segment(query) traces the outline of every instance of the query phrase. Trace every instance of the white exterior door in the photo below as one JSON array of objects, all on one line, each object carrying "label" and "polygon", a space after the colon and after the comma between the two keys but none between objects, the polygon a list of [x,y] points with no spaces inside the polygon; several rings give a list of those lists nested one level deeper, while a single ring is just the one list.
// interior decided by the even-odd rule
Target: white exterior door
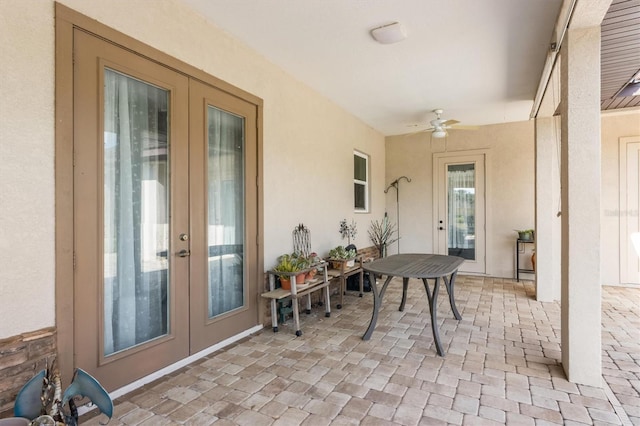
[{"label": "white exterior door", "polygon": [[620,138],[620,209],[620,275],[621,283],[632,284],[640,284],[640,253],[637,252],[633,242],[633,235],[640,234],[640,136]]},{"label": "white exterior door", "polygon": [[486,245],[485,226],[485,153],[477,153],[461,152],[459,153],[434,154],[434,245],[436,253],[458,256],[467,260],[460,268],[461,272],[486,273],[486,262],[485,249]]}]

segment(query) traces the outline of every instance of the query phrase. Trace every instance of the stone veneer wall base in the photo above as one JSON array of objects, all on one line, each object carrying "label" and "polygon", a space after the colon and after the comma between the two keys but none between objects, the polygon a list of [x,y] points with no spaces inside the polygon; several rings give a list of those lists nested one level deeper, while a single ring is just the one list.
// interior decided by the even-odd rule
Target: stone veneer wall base
[{"label": "stone veneer wall base", "polygon": [[13,405],[17,394],[24,384],[40,371],[45,368],[48,360],[52,360],[56,353],[56,327],[51,327],[14,336],[0,340],[0,418],[11,417],[13,413]]}]

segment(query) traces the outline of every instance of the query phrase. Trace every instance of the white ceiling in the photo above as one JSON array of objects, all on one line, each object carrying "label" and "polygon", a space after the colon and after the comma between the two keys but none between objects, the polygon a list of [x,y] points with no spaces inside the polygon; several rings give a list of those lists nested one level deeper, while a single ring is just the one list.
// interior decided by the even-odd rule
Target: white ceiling
[{"label": "white ceiling", "polygon": [[[528,120],[560,6],[560,0],[181,0],[195,9],[215,25],[242,41],[285,70],[385,135],[409,133],[416,130],[415,123],[427,124],[433,118],[432,109],[444,108],[443,119],[459,119],[463,125],[479,125]],[[372,40],[368,30],[395,21],[402,23],[409,37],[400,43],[383,45]]]}]

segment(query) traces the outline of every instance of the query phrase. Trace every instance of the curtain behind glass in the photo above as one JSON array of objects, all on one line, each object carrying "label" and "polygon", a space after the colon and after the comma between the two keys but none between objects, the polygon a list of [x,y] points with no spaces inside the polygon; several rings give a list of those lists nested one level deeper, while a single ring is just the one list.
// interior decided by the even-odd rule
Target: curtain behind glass
[{"label": "curtain behind glass", "polygon": [[110,70],[105,70],[104,107],[104,353],[108,355],[131,347],[167,333],[168,237],[168,194],[169,182],[167,154],[168,104],[168,92],[164,90]]},{"label": "curtain behind glass", "polygon": [[208,110],[208,211],[209,291],[208,310],[210,318],[244,306],[244,217],[245,213],[244,174],[244,119],[210,106]]},{"label": "curtain behind glass", "polygon": [[[449,249],[473,249],[475,245],[475,173],[473,165],[465,165],[463,166],[449,166],[448,171],[448,244]],[[467,251],[458,253],[457,254],[469,259],[475,259],[475,253]]]}]

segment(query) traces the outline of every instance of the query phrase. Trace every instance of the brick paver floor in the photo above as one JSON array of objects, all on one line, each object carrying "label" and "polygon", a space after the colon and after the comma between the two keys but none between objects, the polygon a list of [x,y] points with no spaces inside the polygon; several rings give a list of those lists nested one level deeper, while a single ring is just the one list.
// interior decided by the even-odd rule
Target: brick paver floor
[{"label": "brick paver floor", "polygon": [[[243,341],[215,353],[115,401],[115,415],[109,425],[323,425],[333,424],[392,425],[549,425],[553,424],[576,425],[640,425],[640,288],[604,287],[602,309],[603,387],[576,385],[567,381],[560,363],[560,305],[535,301],[533,282],[466,276],[459,276],[456,285],[456,301],[463,318],[460,322],[454,319],[442,288],[437,313],[445,357],[437,356],[434,348],[426,298],[422,284],[412,279],[404,312],[398,312],[401,293],[401,281],[393,282],[385,297],[375,332],[369,342],[361,339],[369,321],[372,304],[371,292],[360,298],[354,293],[347,294],[343,310],[332,310],[331,318],[324,318],[324,309],[315,307],[310,315],[302,315],[302,337],[294,336],[290,319],[274,334],[269,327]],[[82,419],[81,424],[98,425],[103,416]]]}]

